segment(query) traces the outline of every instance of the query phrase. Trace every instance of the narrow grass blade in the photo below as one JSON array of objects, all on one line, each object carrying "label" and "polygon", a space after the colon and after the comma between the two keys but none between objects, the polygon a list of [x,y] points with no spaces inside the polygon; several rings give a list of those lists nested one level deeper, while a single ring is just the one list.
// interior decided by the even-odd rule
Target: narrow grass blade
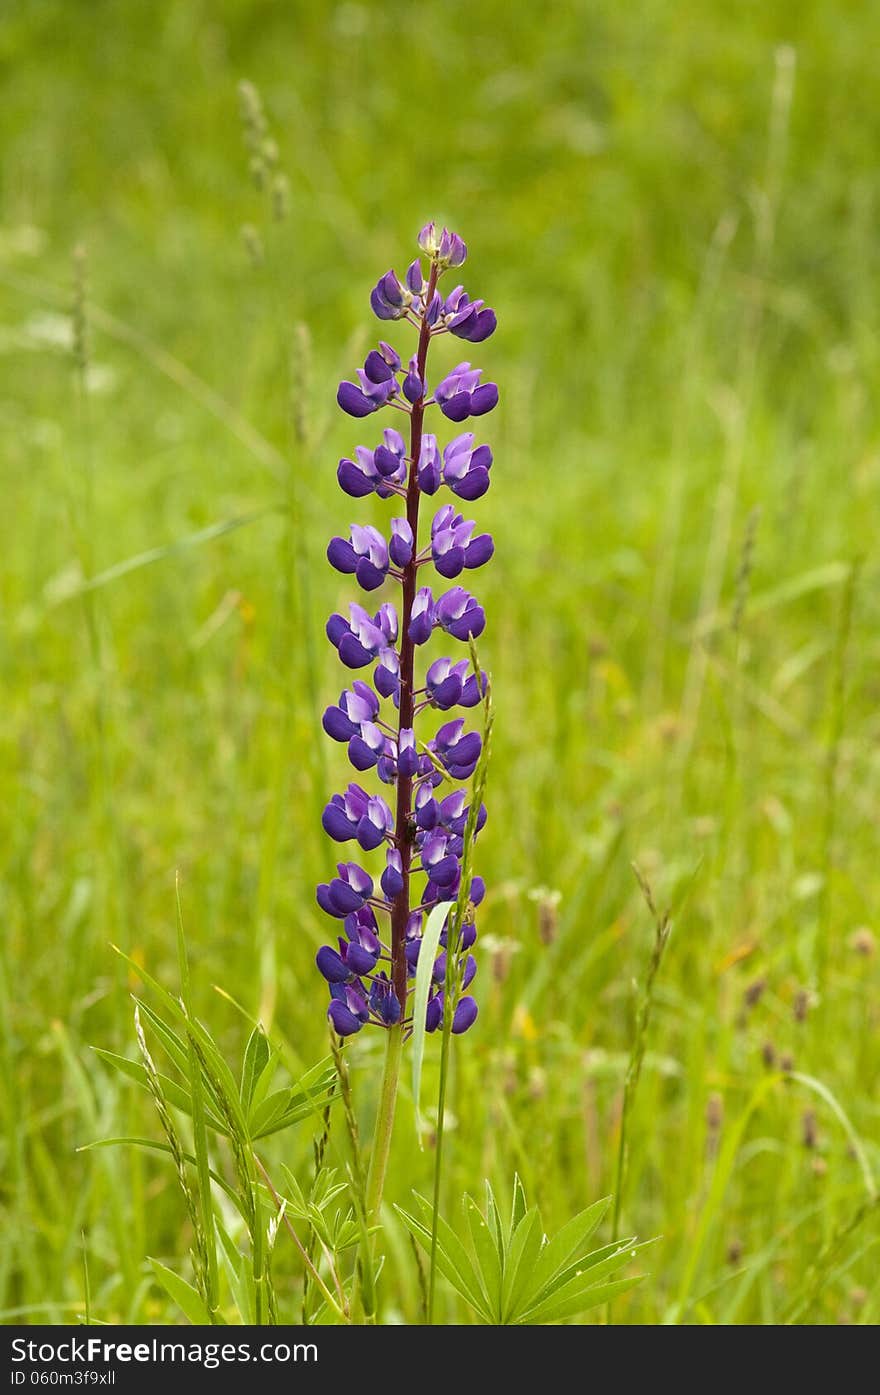
[{"label": "narrow grass blade", "polygon": [[154,1258],[150,1258],[149,1262],[156,1280],[183,1312],[190,1322],[195,1325],[208,1325],[212,1320],[208,1310],[197,1290],[170,1269]]},{"label": "narrow grass blade", "polygon": [[427,919],[423,933],[415,978],[412,1041],[412,1085],[417,1131],[420,1142],[422,1133],[420,1103],[421,1081],[426,1031],[425,1024],[428,998],[439,941],[443,926],[453,907],[453,902],[441,902],[431,911]]}]

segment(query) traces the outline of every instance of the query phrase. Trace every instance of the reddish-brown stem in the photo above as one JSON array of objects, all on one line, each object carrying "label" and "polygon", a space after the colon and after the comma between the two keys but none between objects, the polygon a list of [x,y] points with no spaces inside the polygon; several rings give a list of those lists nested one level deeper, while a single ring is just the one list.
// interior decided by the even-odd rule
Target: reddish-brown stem
[{"label": "reddish-brown stem", "polygon": [[[398,731],[414,727],[414,645],[409,632],[416,589],[420,490],[418,482],[418,462],[421,450],[424,412],[424,397],[411,408],[410,463],[406,498],[407,518],[413,537],[413,558],[403,570],[400,627],[400,698]],[[413,841],[412,802],[413,777],[398,775],[395,842],[401,857],[403,887],[392,908],[391,921],[392,979],[395,993],[401,1006],[401,1024],[405,1014],[407,983],[407,967],[405,955],[405,935],[410,912],[410,875]],[[424,302],[425,310],[421,318],[417,355],[417,369],[420,380],[424,383],[427,354],[431,335],[427,312],[433,298],[438,277],[438,265],[432,264]]]}]

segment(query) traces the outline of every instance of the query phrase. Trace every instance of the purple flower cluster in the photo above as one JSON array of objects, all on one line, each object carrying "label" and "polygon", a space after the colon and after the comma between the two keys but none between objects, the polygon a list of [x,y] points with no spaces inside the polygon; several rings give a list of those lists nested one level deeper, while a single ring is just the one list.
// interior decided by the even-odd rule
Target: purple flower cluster
[{"label": "purple flower cluster", "polygon": [[[321,822],[336,843],[354,842],[367,854],[384,848],[384,865],[373,875],[356,862],[339,862],[336,877],[316,888],[319,907],[342,926],[336,945],[319,949],[316,963],[330,990],[329,1018],[340,1036],[356,1034],[366,1023],[411,1028],[407,1000],[418,962],[426,916],[436,904],[454,902],[460,890],[468,807],[464,790],[454,785],[472,777],[481,753],[481,737],[459,717],[446,718],[432,736],[416,735],[416,723],[432,710],[445,714],[478,706],[486,695],[486,675],[474,673],[469,658],[434,657],[416,688],[415,654],[438,631],[464,644],[483,633],[486,616],[477,599],[460,584],[441,586],[485,564],[494,553],[493,539],[446,501],[432,517],[429,542],[419,543],[419,500],[446,488],[461,501],[475,501],[488,490],[493,453],[468,430],[441,447],[435,435],[423,431],[425,411],[433,407],[454,424],[488,413],[498,402],[498,388],[467,362],[460,362],[431,388],[425,371],[432,340],[447,333],[476,345],[496,329],[495,312],[457,286],[445,298],[437,288],[441,275],[464,264],[468,250],[460,237],[431,223],[418,236],[422,256],[412,262],[402,279],[389,270],[371,292],[371,307],[380,321],[407,321],[418,333],[416,352],[404,363],[394,346],[382,340],[367,356],[354,381],[341,382],[336,398],[342,410],[359,419],[388,406],[409,417],[409,443],[391,427],[373,449],[361,446],[339,462],[337,481],[348,496],[404,500],[405,514],[391,519],[387,530],[352,522],[347,536],[334,536],[326,550],[330,564],[371,593],[392,582],[400,588],[400,609],[386,600],[373,615],[356,601],[327,621],[327,635],[347,670],[372,669],[372,684],[356,677],[322,716],[325,733],[345,746],[355,772],[374,771],[392,795],[391,802],[353,782],[327,804]],[[431,1032],[443,1024],[447,951],[455,952],[458,992],[451,1027],[455,1034],[467,1030],[477,1017],[477,1003],[466,991],[476,971],[474,911],[486,891],[481,878],[473,877],[467,914],[453,947],[445,924],[433,970],[425,1026]],[[442,585],[421,584],[420,572],[432,565]],[[478,833],[487,816],[481,805],[475,824]],[[425,878],[420,894],[412,886],[416,875]]]}]

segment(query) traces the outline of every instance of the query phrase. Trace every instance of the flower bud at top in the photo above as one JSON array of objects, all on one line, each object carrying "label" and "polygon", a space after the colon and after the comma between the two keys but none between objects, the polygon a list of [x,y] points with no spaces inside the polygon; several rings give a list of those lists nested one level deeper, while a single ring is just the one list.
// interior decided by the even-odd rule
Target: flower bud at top
[{"label": "flower bud at top", "polygon": [[459,235],[444,228],[438,232],[435,222],[431,221],[422,228],[418,238],[418,244],[422,251],[436,263],[441,271],[461,266],[467,258],[467,246]]}]

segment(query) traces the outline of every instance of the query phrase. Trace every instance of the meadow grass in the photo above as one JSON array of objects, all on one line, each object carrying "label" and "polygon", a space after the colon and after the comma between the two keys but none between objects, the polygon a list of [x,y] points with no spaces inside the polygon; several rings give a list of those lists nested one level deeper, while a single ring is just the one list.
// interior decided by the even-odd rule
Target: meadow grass
[{"label": "meadow grass", "polygon": [[[479,1024],[452,1052],[441,1205],[449,1221],[486,1178],[508,1205],[515,1172],[551,1227],[618,1187],[614,1228],[650,1239],[647,1280],[613,1301],[613,1322],[877,1322],[878,1211],[877,711],[878,335],[876,5],[575,3],[547,11],[489,1],[472,5],[72,3],[20,0],[0,20],[4,108],[0,205],[0,457],[3,472],[0,967],[0,1320],[179,1321],[146,1256],[189,1275],[192,1226],[167,1156],[120,1149],[76,1152],[99,1137],[162,1137],[150,1097],[115,1074],[90,1047],[137,1055],[130,993],[142,987],[110,944],[178,992],[176,875],[189,949],[189,1001],[236,1064],[251,1030],[224,992],[263,1024],[295,1074],[328,1054],[324,993],[312,961],[326,934],[312,891],[333,861],[319,816],[346,763],[320,736],[320,712],[342,686],[322,623],[350,592],[322,560],[326,538],[351,520],[335,485],[335,461],[366,435],[334,409],[334,389],[364,348],[367,290],[430,216],[450,221],[473,247],[467,278],[500,314],[490,362],[503,399],[491,425],[494,487],[480,509],[498,549],[481,588],[496,715],[487,823],[476,861],[490,888],[480,914]],[[392,1205],[432,1191],[432,1147],[420,1150],[406,1068],[386,1184],[385,1321],[420,1319],[420,1264]],[[261,193],[251,183],[237,87],[246,78],[260,92],[286,183]],[[382,1063],[378,1032],[345,1051],[361,1136],[369,1137]],[[307,1179],[320,1119],[266,1141],[267,1167]],[[304,1262],[282,1228],[271,1267],[282,1313],[299,1313]],[[351,1155],[341,1108],[321,1146],[337,1168]],[[439,1322],[468,1316],[443,1280],[433,1308]],[[427,1043],[421,1095],[436,1099],[438,1043]],[[655,937],[667,914],[671,930],[654,974]]]}]

